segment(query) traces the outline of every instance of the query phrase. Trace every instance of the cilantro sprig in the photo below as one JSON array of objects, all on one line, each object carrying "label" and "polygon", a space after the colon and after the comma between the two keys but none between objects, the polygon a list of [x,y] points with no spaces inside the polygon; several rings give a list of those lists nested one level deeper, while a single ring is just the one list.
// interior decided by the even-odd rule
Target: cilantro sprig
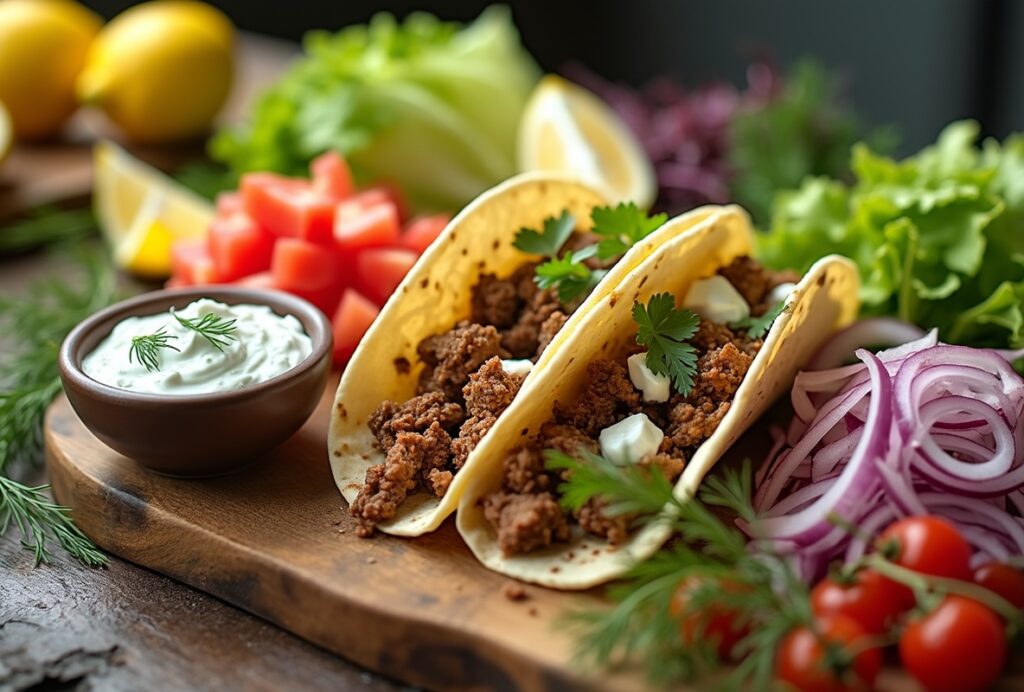
[{"label": "cilantro sprig", "polygon": [[654,374],[670,376],[677,392],[684,396],[688,395],[693,386],[697,363],[697,351],[688,341],[698,331],[700,319],[694,312],[686,309],[676,309],[674,298],[671,293],[661,293],[651,296],[646,306],[638,302],[633,305],[632,316],[638,327],[636,342],[647,348],[646,365]]},{"label": "cilantro sprig", "polygon": [[762,315],[756,317],[750,316],[728,323],[729,328],[733,330],[746,330],[748,337],[752,339],[758,339],[763,337],[768,331],[779,316],[786,311],[787,306],[785,301],[780,301]]},{"label": "cilantro sprig", "polygon": [[632,202],[610,207],[596,207],[591,211],[592,233],[599,238],[598,242],[572,252],[558,253],[576,228],[575,217],[565,209],[559,216],[545,219],[540,231],[527,228],[520,229],[513,243],[516,248],[526,253],[546,256],[548,260],[538,266],[535,280],[541,288],[556,288],[560,302],[569,303],[589,293],[600,281],[607,272],[602,269],[594,269],[586,264],[586,260],[595,257],[603,261],[617,259],[627,252],[631,247],[661,226],[668,219],[664,213],[648,216]]}]

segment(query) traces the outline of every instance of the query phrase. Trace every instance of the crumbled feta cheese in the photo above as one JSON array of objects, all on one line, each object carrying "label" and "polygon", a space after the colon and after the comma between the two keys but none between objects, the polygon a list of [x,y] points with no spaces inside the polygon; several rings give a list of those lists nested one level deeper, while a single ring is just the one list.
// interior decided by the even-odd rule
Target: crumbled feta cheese
[{"label": "crumbled feta cheese", "polygon": [[621,465],[635,463],[649,454],[657,453],[665,434],[643,412],[630,416],[619,422],[602,430],[599,436],[599,442],[602,455],[614,464]]},{"label": "crumbled feta cheese", "polygon": [[766,301],[769,306],[773,306],[788,299],[790,295],[796,287],[796,283],[786,282],[774,287],[769,293]]},{"label": "crumbled feta cheese", "polygon": [[533,367],[532,361],[528,359],[502,359],[501,362],[502,369],[507,373],[513,375],[519,375],[524,377],[530,373]]},{"label": "crumbled feta cheese", "polygon": [[659,375],[650,370],[646,364],[646,353],[639,353],[628,357],[627,363],[630,380],[636,388],[642,392],[645,401],[656,402],[664,402],[668,400],[670,381],[668,375]]},{"label": "crumbled feta cheese", "polygon": [[694,282],[687,293],[683,303],[684,307],[694,311],[703,318],[710,321],[720,323],[730,323],[749,317],[750,313],[750,307],[745,300],[727,279],[719,275],[714,276]]}]

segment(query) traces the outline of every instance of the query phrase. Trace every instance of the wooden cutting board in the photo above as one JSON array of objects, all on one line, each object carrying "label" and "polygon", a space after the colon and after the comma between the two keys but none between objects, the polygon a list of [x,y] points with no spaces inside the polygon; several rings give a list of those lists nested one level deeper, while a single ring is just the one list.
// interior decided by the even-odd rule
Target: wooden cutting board
[{"label": "wooden cutting board", "polygon": [[413,685],[435,688],[517,689],[530,690],[587,688],[642,689],[640,676],[589,677],[570,664],[572,640],[554,621],[569,608],[600,603],[595,594],[567,594],[526,585],[526,599],[513,602],[505,592],[511,581],[481,567],[462,543],[451,520],[435,533],[413,541],[384,536],[360,540],[331,477],[325,447],[328,413],[337,382],[332,380],[316,413],[299,433],[255,466],[232,476],[199,482],[155,476],[103,445],[85,428],[63,395],[53,404],[46,419],[45,436],[49,472],[57,500],[73,509],[76,522],[107,551],[168,575],[243,608],[363,666]]}]

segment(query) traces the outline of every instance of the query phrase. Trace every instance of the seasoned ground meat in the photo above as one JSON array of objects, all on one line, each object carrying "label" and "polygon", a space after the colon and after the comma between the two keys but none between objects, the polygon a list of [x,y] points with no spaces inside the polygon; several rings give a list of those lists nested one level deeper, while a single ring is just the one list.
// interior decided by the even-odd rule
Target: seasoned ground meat
[{"label": "seasoned ground meat", "polygon": [[694,380],[694,385],[688,397],[690,401],[699,403],[710,402],[716,404],[729,401],[741,384],[753,360],[752,356],[739,350],[735,344],[729,342],[720,348],[709,351],[699,357],[697,365],[697,374]]},{"label": "seasoned ground meat", "polygon": [[645,457],[638,462],[638,466],[647,469],[656,469],[668,480],[674,482],[682,473],[685,466],[685,462],[682,458],[659,453]]},{"label": "seasoned ground meat", "polygon": [[548,346],[556,335],[562,328],[568,319],[568,315],[559,310],[551,313],[541,325],[538,334],[538,345],[535,357],[539,357]]},{"label": "seasoned ground meat", "polygon": [[452,447],[454,465],[457,470],[463,466],[469,455],[486,433],[496,422],[499,415],[512,403],[524,379],[522,376],[510,374],[503,369],[499,358],[495,357],[490,359],[476,372],[470,376],[470,380],[463,389],[463,396],[466,402],[466,408],[470,416],[462,425]]},{"label": "seasoned ground meat", "polygon": [[503,459],[504,486],[513,493],[538,493],[553,489],[555,484],[551,474],[546,471],[542,451],[535,445],[531,444],[514,450]]},{"label": "seasoned ground meat", "polygon": [[665,431],[665,438],[662,443],[660,451],[671,454],[681,454],[698,445],[715,431],[732,404],[727,401],[716,405],[710,402],[697,405],[685,402],[678,403],[670,410],[668,427]]},{"label": "seasoned ground meat", "polygon": [[602,429],[620,420],[630,413],[640,409],[643,405],[642,394],[632,385],[626,368],[620,361],[600,360],[587,364],[587,386],[574,404],[570,406],[563,405],[560,401],[556,406],[556,417],[559,421],[573,426],[592,437],[596,437]]},{"label": "seasoned ground meat", "polygon": [[494,274],[483,274],[473,290],[472,305],[472,321],[486,325],[492,325],[502,330],[512,326],[516,321],[522,302],[518,293],[515,275],[506,279],[500,279]]},{"label": "seasoned ground meat", "polygon": [[421,359],[427,366],[420,377],[419,392],[440,391],[450,401],[460,401],[463,387],[467,384],[470,375],[489,359],[501,353],[501,337],[495,327],[463,321],[449,332],[429,337],[421,342],[417,350]]},{"label": "seasoned ground meat", "polygon": [[606,540],[613,545],[617,545],[625,541],[629,534],[629,528],[634,516],[622,514],[611,516],[605,513],[606,502],[599,498],[591,498],[578,510],[574,513],[574,517],[584,531]]},{"label": "seasoned ground meat", "polygon": [[554,449],[560,451],[569,456],[577,456],[581,448],[596,452],[598,446],[596,440],[590,435],[575,426],[548,422],[540,430],[539,438],[544,449]]},{"label": "seasoned ground meat", "polygon": [[[525,303],[515,324],[501,333],[501,345],[514,359],[533,359],[539,354],[540,348],[542,328],[554,314],[564,314],[564,309],[553,289],[536,292],[529,301]],[[550,334],[546,339],[550,342]]]},{"label": "seasoned ground meat", "polygon": [[500,493],[489,495],[482,500],[485,517],[496,530],[500,549],[506,556],[527,552],[548,546],[557,541],[567,541],[570,536],[570,529],[565,515],[552,494],[546,492],[535,494],[512,494]]},{"label": "seasoned ground meat", "polygon": [[760,304],[773,286],[773,273],[758,262],[747,256],[736,257],[729,265],[718,270],[718,274],[726,278],[751,306]]},{"label": "seasoned ground meat", "polygon": [[415,397],[402,404],[389,401],[383,401],[370,416],[368,425],[381,447],[385,451],[395,444],[396,434],[403,432],[423,432],[435,422],[448,432],[453,432],[464,419],[463,407],[456,403],[448,402],[440,392],[429,392]]},{"label": "seasoned ground meat", "polygon": [[450,456],[451,437],[435,420],[423,433],[409,432],[398,432],[393,445],[388,449],[384,462],[370,467],[367,471],[363,488],[349,509],[351,514],[359,520],[358,535],[365,536],[372,534],[374,525],[395,517],[398,508],[412,490],[416,488],[420,479],[429,475],[429,470],[441,468],[447,464]]}]

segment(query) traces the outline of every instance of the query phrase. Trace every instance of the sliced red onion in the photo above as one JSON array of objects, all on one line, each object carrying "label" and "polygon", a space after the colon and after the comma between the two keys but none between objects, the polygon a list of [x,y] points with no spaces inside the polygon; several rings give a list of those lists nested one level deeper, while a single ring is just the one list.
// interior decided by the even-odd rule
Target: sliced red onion
[{"label": "sliced red onion", "polygon": [[[824,371],[799,373],[792,394],[795,415],[786,433],[786,449],[774,445],[768,462],[759,470],[756,495],[759,518],[743,528],[749,535],[793,557],[805,579],[822,575],[829,561],[839,556],[848,561],[861,557],[874,537],[899,516],[934,513],[955,522],[976,551],[972,563],[1024,554],[1024,488],[1024,380],[1008,363],[1024,354],[939,344],[935,331],[922,335],[916,328],[905,330],[914,340],[874,355],[858,350],[859,363]],[[869,321],[828,344],[835,351],[856,345],[855,337],[877,342],[880,331],[900,332],[892,321]],[[833,520],[837,516],[857,527],[855,534]],[[834,354],[819,354],[820,360],[835,358]]]},{"label": "sliced red onion", "polygon": [[868,346],[882,347],[899,345],[921,338],[926,333],[918,327],[892,318],[876,317],[861,320],[833,335],[812,359],[809,367],[813,370],[820,370],[828,368],[835,368],[851,360],[854,355],[855,350]]}]

